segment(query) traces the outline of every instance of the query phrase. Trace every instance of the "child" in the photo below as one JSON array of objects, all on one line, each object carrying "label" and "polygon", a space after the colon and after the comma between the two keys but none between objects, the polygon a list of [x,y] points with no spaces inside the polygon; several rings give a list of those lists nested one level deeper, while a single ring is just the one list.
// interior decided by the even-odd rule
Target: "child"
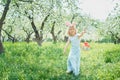
[{"label": "child", "polygon": [[85,33],[85,29],[81,34],[77,34],[75,26],[75,24],[72,24],[70,25],[69,26],[68,32],[69,38],[66,44],[64,49],[64,53],[65,53],[67,48],[69,44],[70,43],[71,43],[71,47],[68,58],[67,63],[67,71],[65,72],[70,73],[72,73],[72,71],[75,76],[79,75],[80,61],[80,39],[83,35]]}]

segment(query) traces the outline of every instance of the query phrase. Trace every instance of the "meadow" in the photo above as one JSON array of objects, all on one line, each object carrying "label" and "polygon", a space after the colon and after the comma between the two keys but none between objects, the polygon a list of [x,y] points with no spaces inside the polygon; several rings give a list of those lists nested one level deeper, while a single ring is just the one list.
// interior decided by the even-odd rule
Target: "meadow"
[{"label": "meadow", "polygon": [[106,43],[90,43],[91,47],[90,50],[86,51],[82,49],[81,48],[80,75],[76,77],[74,75],[70,74],[71,75],[66,74],[66,63],[70,47],[67,50],[66,54],[63,54],[63,49],[65,45],[65,43],[58,43],[54,44],[50,42],[45,42],[41,47],[37,45],[38,44],[32,42],[28,44],[24,42],[18,42],[13,44],[9,42],[4,42],[5,52],[4,54],[0,54],[0,80],[120,80],[120,44]]}]

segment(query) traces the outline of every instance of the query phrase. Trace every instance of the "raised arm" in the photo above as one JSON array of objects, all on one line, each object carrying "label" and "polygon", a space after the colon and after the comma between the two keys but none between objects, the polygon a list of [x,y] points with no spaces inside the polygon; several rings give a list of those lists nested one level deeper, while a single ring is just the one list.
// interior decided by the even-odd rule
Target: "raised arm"
[{"label": "raised arm", "polygon": [[70,43],[70,40],[68,40],[64,48],[64,52],[65,54],[66,50]]},{"label": "raised arm", "polygon": [[84,29],[81,34],[78,35],[79,39],[80,38],[85,34],[83,33],[86,33],[85,29]]}]

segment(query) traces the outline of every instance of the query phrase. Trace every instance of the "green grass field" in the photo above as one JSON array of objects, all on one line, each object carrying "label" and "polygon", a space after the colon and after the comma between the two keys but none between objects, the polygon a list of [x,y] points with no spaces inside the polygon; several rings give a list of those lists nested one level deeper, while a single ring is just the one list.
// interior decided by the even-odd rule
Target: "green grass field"
[{"label": "green grass field", "polygon": [[66,74],[66,63],[70,47],[67,49],[67,53],[65,54],[63,54],[63,50],[65,43],[60,43],[54,44],[47,42],[48,43],[43,43],[42,47],[39,47],[36,43],[32,43],[28,44],[23,42],[15,43],[14,44],[7,42],[5,42],[4,45],[5,49],[5,53],[0,55],[0,80],[120,80],[120,46],[119,44],[115,45],[111,43],[90,43],[91,47],[92,48],[88,51],[85,51],[81,49],[81,56],[80,75],[77,77],[73,76],[72,74],[70,75]]}]

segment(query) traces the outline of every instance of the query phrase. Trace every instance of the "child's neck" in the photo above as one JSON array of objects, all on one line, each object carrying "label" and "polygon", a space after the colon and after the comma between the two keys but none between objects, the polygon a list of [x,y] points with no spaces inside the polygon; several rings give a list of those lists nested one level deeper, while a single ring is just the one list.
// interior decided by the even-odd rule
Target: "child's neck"
[{"label": "child's neck", "polygon": [[77,34],[74,34],[70,35],[70,37],[72,37],[76,35]]}]

